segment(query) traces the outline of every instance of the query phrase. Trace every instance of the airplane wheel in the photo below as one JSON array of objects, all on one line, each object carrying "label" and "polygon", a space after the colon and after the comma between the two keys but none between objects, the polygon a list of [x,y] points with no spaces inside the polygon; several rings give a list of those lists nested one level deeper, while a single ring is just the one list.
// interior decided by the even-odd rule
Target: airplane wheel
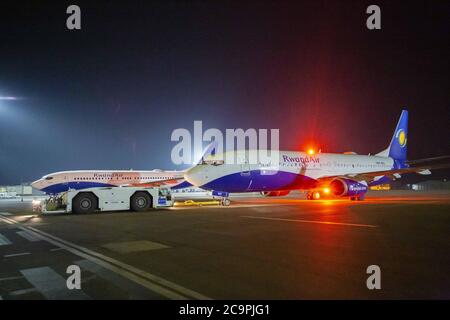
[{"label": "airplane wheel", "polygon": [[222,205],[225,206],[229,206],[231,203],[232,202],[228,199],[223,199],[221,202]]},{"label": "airplane wheel", "polygon": [[148,210],[151,206],[152,202],[152,200],[148,193],[144,192],[137,192],[132,196],[130,200],[130,204],[131,210],[136,211],[144,211]]},{"label": "airplane wheel", "polygon": [[91,193],[80,193],[72,200],[73,206],[73,212],[77,214],[84,213],[91,213],[95,211],[97,209],[98,205],[98,199]]},{"label": "airplane wheel", "polygon": [[311,192],[307,192],[307,197],[306,195],[307,200],[313,200],[313,194]]}]

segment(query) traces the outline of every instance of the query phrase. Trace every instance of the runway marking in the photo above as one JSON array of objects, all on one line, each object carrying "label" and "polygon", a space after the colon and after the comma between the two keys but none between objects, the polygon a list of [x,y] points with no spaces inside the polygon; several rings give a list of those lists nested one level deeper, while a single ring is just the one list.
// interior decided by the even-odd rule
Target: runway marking
[{"label": "runway marking", "polygon": [[28,252],[21,252],[23,253],[19,253],[4,255],[4,258],[16,257],[19,256],[29,255],[32,253]]},{"label": "runway marking", "polygon": [[10,277],[0,278],[0,281],[8,281],[21,279],[24,277],[22,276],[13,276],[15,277]]},{"label": "runway marking", "polygon": [[115,285],[119,288],[124,289],[130,293],[129,299],[137,299],[141,300],[146,299],[154,299],[158,296],[154,293],[149,294],[149,291],[144,287],[128,279],[97,264],[87,260],[81,260],[73,262],[84,270],[94,273],[93,277],[100,278],[106,281]]},{"label": "runway marking", "polygon": [[24,231],[20,231],[16,232],[18,235],[30,241],[30,242],[34,242],[41,241],[41,238],[37,237],[34,235],[28,232]]},{"label": "runway marking", "polygon": [[32,227],[24,225],[12,219],[0,216],[0,219],[10,224],[17,224],[19,229],[33,233],[40,237],[44,240],[58,247],[60,247],[78,256],[93,262],[130,280],[160,295],[170,299],[198,299],[205,300],[210,298],[197,292],[174,283],[165,279],[152,274],[112,258],[64,240]]},{"label": "runway marking", "polygon": [[[265,207],[269,207],[280,206],[277,204],[265,204],[267,203],[259,204],[233,204],[233,202],[230,206],[214,205],[193,205],[189,206],[183,205],[179,205],[163,209],[165,210],[172,211],[178,211],[193,210],[202,208],[209,209],[225,209],[223,210],[232,209],[248,208]],[[179,213],[181,212],[176,212]]]},{"label": "runway marking", "polygon": [[0,212],[0,215],[8,216],[13,215],[11,213],[7,212]]},{"label": "runway marking", "polygon": [[53,252],[55,251],[66,250],[64,248],[59,247],[57,248],[53,248],[49,250]]},{"label": "runway marking", "polygon": [[33,268],[22,270],[20,271],[33,286],[47,299],[89,299],[91,298],[81,290],[70,290],[67,288],[66,279],[49,267],[39,267],[37,268]]},{"label": "runway marking", "polygon": [[110,250],[123,254],[135,252],[155,250],[170,248],[169,246],[158,243],[145,240],[140,241],[130,241],[124,242],[108,243],[101,246]]},{"label": "runway marking", "polygon": [[5,245],[10,245],[11,243],[11,241],[0,233],[0,246]]},{"label": "runway marking", "polygon": [[35,292],[39,291],[35,288],[27,288],[29,289],[25,289],[13,291],[9,293],[10,295],[15,296],[16,296],[29,293]]},{"label": "runway marking", "polygon": [[[269,207],[253,207],[252,210],[260,213],[264,213],[273,212],[273,208]],[[286,212],[292,210],[292,209],[286,206],[282,207],[277,208],[276,212]]]},{"label": "runway marking", "polygon": [[240,216],[244,218],[257,219],[265,220],[282,221],[292,222],[307,223],[317,224],[334,225],[348,226],[355,227],[377,228],[379,226],[373,225],[364,224],[346,223],[336,222],[326,221],[308,220],[296,219],[274,218],[267,217],[249,216]]}]

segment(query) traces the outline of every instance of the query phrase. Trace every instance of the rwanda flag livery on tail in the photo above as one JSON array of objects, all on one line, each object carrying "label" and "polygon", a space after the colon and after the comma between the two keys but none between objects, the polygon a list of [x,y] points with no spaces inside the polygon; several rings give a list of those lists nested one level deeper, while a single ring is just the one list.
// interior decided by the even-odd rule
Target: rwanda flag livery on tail
[{"label": "rwanda flag livery on tail", "polygon": [[[208,146],[208,152],[203,157],[201,162],[186,172],[185,177],[188,182],[198,187],[213,191],[217,194],[224,195],[224,204],[229,204],[229,200],[225,197],[231,192],[260,192],[265,195],[272,196],[286,195],[293,190],[307,190],[307,199],[318,199],[327,194],[337,197],[347,197],[353,200],[363,200],[368,189],[371,186],[385,183],[406,173],[431,174],[430,169],[449,167],[449,156],[411,161],[407,161],[408,123],[408,111],[403,109],[388,147],[379,153],[374,155],[323,153],[310,155],[303,152],[291,151],[271,151],[278,152],[278,163],[263,164],[251,164],[249,159],[257,159],[260,150],[245,150],[231,151],[232,155],[226,154],[216,154],[213,145]],[[224,162],[223,159],[245,159],[241,163],[231,164]],[[272,174],[266,174],[272,169]]]},{"label": "rwanda flag livery on tail", "polygon": [[407,158],[407,147],[408,125],[408,110],[403,110],[392,138],[388,148],[377,154],[377,156],[389,157],[395,160],[395,164],[397,168],[404,168]]}]

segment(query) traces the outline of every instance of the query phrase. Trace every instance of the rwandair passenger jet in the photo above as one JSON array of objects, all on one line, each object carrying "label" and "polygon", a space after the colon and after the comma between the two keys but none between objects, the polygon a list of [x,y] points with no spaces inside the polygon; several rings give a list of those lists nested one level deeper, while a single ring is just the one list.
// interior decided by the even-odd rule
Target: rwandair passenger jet
[{"label": "rwandair passenger jet", "polygon": [[141,187],[162,186],[169,187],[173,189],[180,189],[192,186],[184,180],[184,171],[165,171],[159,170],[145,171],[121,170],[123,171],[115,170],[111,171],[101,170],[81,170],[79,171],[65,171],[48,174],[31,184],[33,188],[40,190],[48,194],[58,194],[73,189],[83,189],[95,187],[137,186]]},{"label": "rwandair passenger jet", "polygon": [[[240,164],[227,164],[221,159],[230,159],[228,153],[220,154],[214,154],[215,147],[211,144],[208,149],[213,151],[205,154],[201,162],[193,168],[187,170],[185,177],[188,182],[203,189],[214,191],[213,194],[224,197],[223,204],[229,205],[228,193],[239,192],[260,192],[268,196],[276,196],[285,195],[294,190],[307,190],[307,198],[311,200],[318,199],[327,194],[337,197],[348,197],[352,200],[363,200],[370,186],[382,184],[394,178],[400,178],[402,174],[408,173],[431,174],[430,169],[448,167],[448,163],[444,164],[438,164],[443,160],[448,160],[449,156],[412,161],[407,161],[408,111],[403,110],[389,145],[386,149],[375,155],[340,154],[320,153],[311,155],[303,152],[285,151],[271,151],[278,152],[278,163],[260,164],[249,164],[248,159],[257,159],[258,150],[246,150],[230,151],[232,159],[241,159]],[[274,167],[274,171],[268,174]]]}]

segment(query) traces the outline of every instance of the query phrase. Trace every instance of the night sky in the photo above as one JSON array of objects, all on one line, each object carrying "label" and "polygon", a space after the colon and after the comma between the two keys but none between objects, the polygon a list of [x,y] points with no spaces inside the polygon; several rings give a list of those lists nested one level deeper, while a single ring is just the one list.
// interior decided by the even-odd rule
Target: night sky
[{"label": "night sky", "polygon": [[[193,130],[193,120],[202,120],[205,128],[280,128],[280,148],[300,151],[312,143],[327,152],[353,151],[363,154],[379,152],[388,145],[403,105],[410,110],[408,149],[410,159],[450,154],[450,66],[450,1],[427,1],[416,3],[409,1],[311,1],[307,2],[189,1],[31,1],[0,2],[0,185],[32,181],[49,172],[76,169],[182,169],[171,164],[170,153],[175,143],[170,141],[171,132],[178,127]],[[80,5],[82,14],[82,31],[66,30],[66,7],[71,4]],[[366,28],[366,7],[371,4],[381,5],[382,30],[371,31]]]}]

